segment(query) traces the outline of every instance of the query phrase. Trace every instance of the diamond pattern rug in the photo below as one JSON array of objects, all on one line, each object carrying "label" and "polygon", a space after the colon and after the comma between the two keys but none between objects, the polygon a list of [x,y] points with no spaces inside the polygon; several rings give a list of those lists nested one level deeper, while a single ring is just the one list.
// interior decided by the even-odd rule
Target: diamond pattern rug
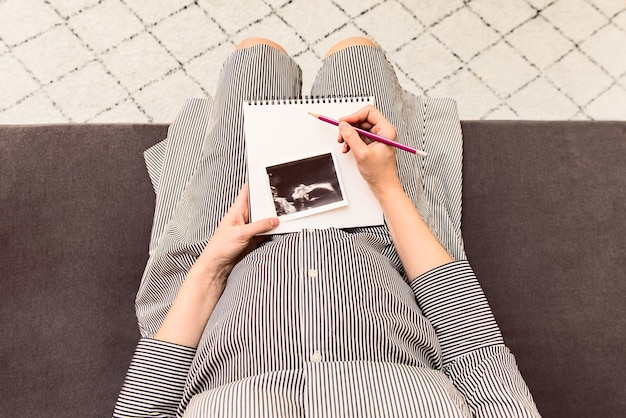
[{"label": "diamond pattern rug", "polygon": [[303,68],[305,93],[310,87],[327,49],[340,39],[357,35],[370,37],[386,51],[406,89],[418,95],[455,97],[462,119],[520,119],[581,120],[626,119],[626,2],[622,0],[244,0],[0,0],[0,123],[129,122],[170,122],[187,97],[208,97],[214,92],[220,65],[237,44],[248,36],[263,36],[281,43]]}]

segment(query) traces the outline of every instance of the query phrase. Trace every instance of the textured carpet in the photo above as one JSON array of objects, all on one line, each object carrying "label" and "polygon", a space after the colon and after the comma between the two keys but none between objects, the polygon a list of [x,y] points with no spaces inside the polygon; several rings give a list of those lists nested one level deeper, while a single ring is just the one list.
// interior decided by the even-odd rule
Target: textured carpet
[{"label": "textured carpet", "polygon": [[384,48],[406,89],[420,95],[454,97],[458,102],[462,119],[626,119],[626,2],[622,0],[314,0],[197,0],[0,0],[0,123],[115,122],[170,122],[186,98],[212,95],[223,59],[247,36],[264,36],[281,43],[303,68],[305,95],[327,49],[342,38],[355,35],[368,36]]}]

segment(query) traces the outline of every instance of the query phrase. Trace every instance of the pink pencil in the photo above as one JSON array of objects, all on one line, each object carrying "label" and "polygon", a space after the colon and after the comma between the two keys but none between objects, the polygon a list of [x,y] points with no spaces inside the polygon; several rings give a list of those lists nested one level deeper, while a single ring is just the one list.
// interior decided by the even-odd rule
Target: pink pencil
[{"label": "pink pencil", "polygon": [[[393,146],[402,150],[406,151],[425,157],[427,156],[427,153],[402,144],[366,131],[356,127],[353,127],[359,134],[371,139]],[[337,126],[339,125],[339,121],[333,119],[322,115],[308,112],[313,116],[324,122]]]}]

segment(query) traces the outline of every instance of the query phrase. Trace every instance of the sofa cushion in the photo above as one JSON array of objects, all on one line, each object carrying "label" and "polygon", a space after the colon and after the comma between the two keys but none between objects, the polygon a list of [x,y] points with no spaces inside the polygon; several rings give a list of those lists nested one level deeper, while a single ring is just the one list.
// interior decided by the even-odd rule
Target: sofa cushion
[{"label": "sofa cushion", "polygon": [[626,348],[626,199],[626,122],[476,122],[463,122],[464,141],[464,175],[462,228],[468,256],[484,289],[495,316],[544,417],[619,417],[626,409],[624,346]]},{"label": "sofa cushion", "polygon": [[0,236],[2,260],[0,267],[1,298],[0,309],[0,362],[2,371],[0,394],[2,415],[14,417],[95,417],[110,416],[135,344],[139,336],[134,313],[134,296],[146,261],[154,196],[142,159],[143,150],[166,136],[166,125],[54,125],[42,126],[1,127],[0,132]]}]

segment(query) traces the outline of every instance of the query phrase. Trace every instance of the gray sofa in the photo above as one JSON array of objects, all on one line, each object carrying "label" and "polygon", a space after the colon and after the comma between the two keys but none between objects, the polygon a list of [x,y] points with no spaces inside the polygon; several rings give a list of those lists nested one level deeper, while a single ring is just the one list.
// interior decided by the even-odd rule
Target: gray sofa
[{"label": "gray sofa", "polygon": [[[482,284],[506,339],[544,417],[623,417],[626,413],[626,174],[626,122],[515,122],[463,121],[464,146],[463,229],[468,257]],[[166,136],[167,125],[78,125],[0,126],[0,416],[5,417],[109,417],[139,335],[134,318],[134,296],[146,260],[154,198],[141,152]]]}]

